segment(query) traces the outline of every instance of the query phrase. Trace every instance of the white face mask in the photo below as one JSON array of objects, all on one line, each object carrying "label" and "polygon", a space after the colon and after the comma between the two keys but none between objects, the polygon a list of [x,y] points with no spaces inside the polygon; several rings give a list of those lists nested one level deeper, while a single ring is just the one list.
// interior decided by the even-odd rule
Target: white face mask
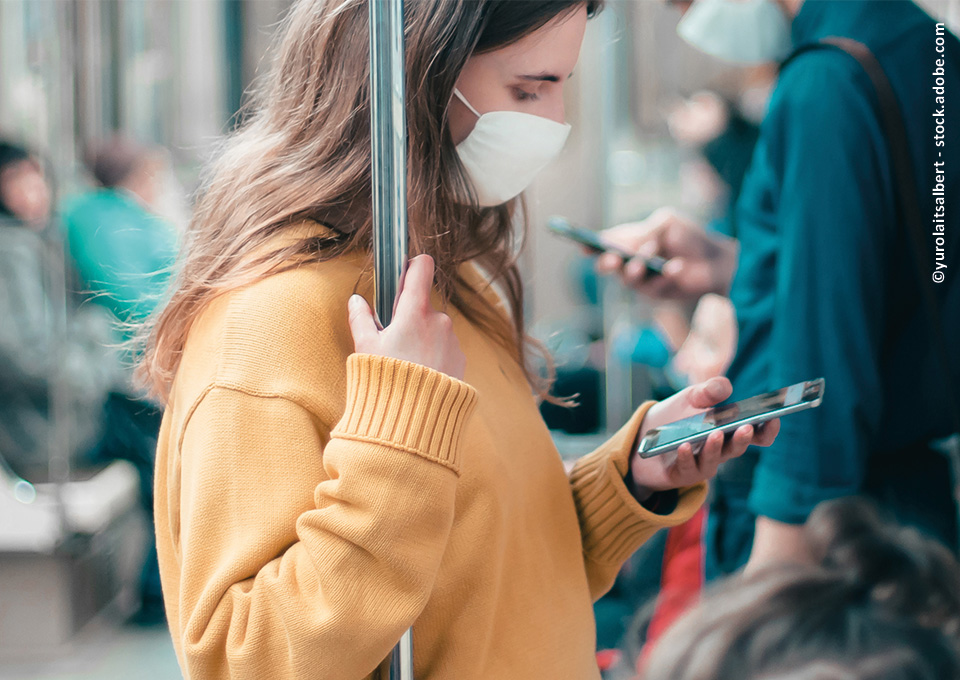
[{"label": "white face mask", "polygon": [[489,207],[502,204],[518,195],[527,188],[539,172],[559,154],[569,134],[571,126],[542,117],[515,111],[497,111],[481,114],[469,103],[457,88],[454,93],[478,119],[472,131],[455,149],[468,174],[481,207]]},{"label": "white face mask", "polygon": [[678,34],[692,46],[709,55],[729,62],[745,64],[781,61],[792,51],[790,22],[784,12],[771,0],[695,0],[677,26]]}]

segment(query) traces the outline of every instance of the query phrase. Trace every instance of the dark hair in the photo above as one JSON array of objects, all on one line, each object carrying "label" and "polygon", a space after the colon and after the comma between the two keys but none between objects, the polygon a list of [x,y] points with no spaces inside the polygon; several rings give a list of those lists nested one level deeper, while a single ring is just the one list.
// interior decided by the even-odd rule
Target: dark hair
[{"label": "dark hair", "polygon": [[484,53],[505,47],[519,40],[542,27],[555,17],[586,4],[588,16],[592,18],[602,9],[603,0],[493,0],[486,3],[481,14],[482,30],[474,49],[474,53]]},{"label": "dark hair", "polygon": [[[372,241],[368,16],[366,0],[299,0],[286,17],[273,70],[254,94],[240,129],[226,143],[207,175],[182,252],[186,255],[169,302],[147,330],[142,373],[157,395],[165,396],[171,383],[192,321],[209,300],[219,294],[304,263],[329,260],[349,250],[369,250]],[[522,280],[515,260],[515,201],[485,210],[462,204],[461,197],[472,193],[448,128],[447,111],[456,81],[469,57],[479,49],[489,51],[515,42],[558,17],[584,7],[596,14],[601,0],[407,0],[404,6],[408,137],[408,209],[410,254],[430,253],[436,263],[436,287],[443,300],[511,351],[541,395],[547,393],[527,358],[532,342],[524,329]],[[253,253],[304,218],[332,227],[338,235],[304,239],[255,259]],[[506,299],[506,315],[492,295],[475,295],[459,266],[474,260]]]},{"label": "dark hair", "polygon": [[93,144],[85,155],[85,162],[90,172],[99,185],[108,188],[112,188],[123,183],[146,157],[148,153],[147,149],[127,138],[118,135]]},{"label": "dark hair", "polygon": [[26,149],[20,146],[4,141],[0,141],[0,170],[10,164],[29,159],[30,155]]},{"label": "dark hair", "polygon": [[821,504],[809,518],[803,532],[815,564],[775,566],[748,577],[734,577],[714,590],[657,642],[645,668],[645,678],[660,680],[809,680],[948,680],[960,678],[960,564],[946,548],[914,531],[882,522],[875,509],[864,501],[848,499]]}]

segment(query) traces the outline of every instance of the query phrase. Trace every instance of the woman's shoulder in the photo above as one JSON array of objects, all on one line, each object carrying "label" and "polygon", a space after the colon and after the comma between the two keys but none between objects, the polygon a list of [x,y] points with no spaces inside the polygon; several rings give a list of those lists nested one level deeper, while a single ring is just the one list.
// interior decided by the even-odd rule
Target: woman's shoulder
[{"label": "woman's shoulder", "polygon": [[305,262],[266,276],[225,294],[227,315],[224,320],[231,326],[236,325],[249,328],[261,323],[276,330],[277,323],[284,329],[296,329],[305,323],[330,320],[330,316],[343,317],[340,321],[346,323],[346,306],[348,298],[355,292],[366,294],[372,291],[372,277],[361,255],[347,254],[318,262]]},{"label": "woman's shoulder", "polygon": [[346,357],[354,350],[348,323],[347,300],[355,292],[368,296],[373,287],[362,258],[347,255],[327,261],[303,264],[266,277],[221,295],[208,304],[191,328],[177,376],[177,384],[187,392],[201,393],[212,386],[237,390],[256,396],[290,398],[315,412],[326,410],[330,402],[342,399]]}]

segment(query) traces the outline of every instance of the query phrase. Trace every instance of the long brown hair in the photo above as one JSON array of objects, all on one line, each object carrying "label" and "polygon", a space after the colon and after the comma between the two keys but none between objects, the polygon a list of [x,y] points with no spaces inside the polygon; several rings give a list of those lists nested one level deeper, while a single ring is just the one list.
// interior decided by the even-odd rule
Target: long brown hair
[{"label": "long brown hair", "polygon": [[[205,178],[168,303],[143,329],[144,354],[138,373],[154,394],[166,400],[193,319],[214,296],[300,264],[328,260],[348,251],[371,249],[371,183],[368,13],[367,0],[298,0],[284,21],[272,70],[253,95],[243,124],[225,143]],[[406,81],[408,130],[408,208],[410,253],[429,253],[437,263],[436,287],[444,299],[498,341],[514,349],[532,384],[545,393],[527,360],[522,288],[513,231],[516,201],[486,210],[460,204],[455,197],[471,193],[447,126],[447,108],[458,76],[471,53],[494,50],[517,41],[559,16],[586,4],[591,16],[604,0],[405,0]],[[507,298],[510,321],[483,296],[472,295],[461,276],[459,264],[474,260]],[[279,233],[307,218],[330,227],[335,235],[309,238],[257,258],[251,255]]]}]

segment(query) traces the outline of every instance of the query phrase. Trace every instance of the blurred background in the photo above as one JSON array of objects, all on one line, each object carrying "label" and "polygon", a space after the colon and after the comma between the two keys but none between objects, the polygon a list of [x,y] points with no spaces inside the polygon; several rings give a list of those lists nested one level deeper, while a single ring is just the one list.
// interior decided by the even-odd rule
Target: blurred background
[{"label": "blurred background", "polygon": [[[0,678],[171,678],[180,676],[165,626],[150,538],[151,468],[159,411],[131,387],[125,339],[161,298],[205,160],[239,120],[246,92],[268,63],[274,31],[291,2],[284,0],[0,0],[0,223],[0,430]],[[724,298],[706,299],[695,309],[666,304],[653,307],[592,275],[591,260],[544,228],[548,216],[559,215],[592,230],[639,218],[666,204],[677,207],[729,234],[728,210],[739,187],[776,73],[774,66],[726,68],[688,47],[675,33],[678,12],[659,0],[613,0],[589,28],[580,63],[566,96],[572,135],[563,154],[528,193],[529,232],[523,256],[531,329],[551,348],[560,368],[557,394],[579,394],[577,409],[543,408],[564,457],[586,453],[642,401],[724,371],[737,344],[732,312]],[[600,646],[616,646],[631,612],[651,594],[626,584],[598,606]],[[960,27],[960,0],[925,0],[921,4],[955,31]],[[640,562],[632,568],[638,582],[657,584]]]}]

